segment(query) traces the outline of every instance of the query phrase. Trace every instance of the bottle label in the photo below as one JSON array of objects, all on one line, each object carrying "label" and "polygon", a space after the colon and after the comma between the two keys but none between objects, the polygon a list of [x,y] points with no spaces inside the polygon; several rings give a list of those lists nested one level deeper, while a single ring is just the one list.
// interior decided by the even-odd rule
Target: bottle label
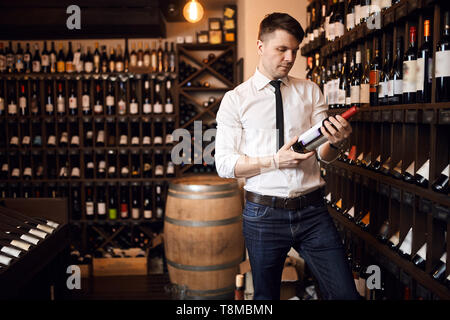
[{"label": "bottle label", "polygon": [[30,136],[25,136],[24,138],[23,136],[22,144],[30,144],[31,140]]},{"label": "bottle label", "polygon": [[25,242],[17,240],[13,240],[9,243],[12,245],[19,248],[24,250],[25,251],[29,251],[30,247],[30,244],[28,244]]},{"label": "bottle label", "polygon": [[130,114],[137,114],[138,112],[138,103],[134,102],[133,102],[131,103],[130,104]]},{"label": "bottle label", "polygon": [[17,114],[17,105],[15,104],[9,104],[8,107],[8,113],[11,114]]},{"label": "bottle label", "polygon": [[38,244],[40,240],[38,238],[32,237],[28,235],[25,234],[20,237],[20,239],[21,239],[35,245]]},{"label": "bottle label", "polygon": [[[169,103],[165,104],[165,113],[173,113],[173,105],[172,103]],[[344,97],[345,95],[345,90],[344,92]]]},{"label": "bottle label", "polygon": [[77,98],[75,97],[70,97],[69,100],[69,108],[72,109],[76,109],[77,107]]},{"label": "bottle label", "polygon": [[147,114],[151,113],[152,107],[150,103],[145,103],[143,106],[143,111],[146,115]]},{"label": "bottle label", "polygon": [[387,93],[388,97],[393,97],[394,95],[394,80],[389,80],[387,83]]},{"label": "bottle label", "polygon": [[106,204],[104,203],[98,203],[98,214],[101,215],[105,215],[106,213]]},{"label": "bottle label", "polygon": [[341,22],[335,22],[334,30],[334,34],[335,38],[336,38],[340,37],[344,35],[345,27],[344,29],[344,24]]},{"label": "bottle label", "polygon": [[117,219],[117,209],[115,208],[110,208],[109,211],[109,218],[112,219]]},{"label": "bottle label", "polygon": [[345,92],[346,94],[345,90],[341,89],[339,89],[338,92],[337,104],[341,105],[345,105]]},{"label": "bottle label", "polygon": [[150,138],[149,136],[145,136],[142,141],[142,144],[150,144],[151,143]]},{"label": "bottle label", "polygon": [[132,218],[135,219],[139,219],[140,214],[139,209],[140,208],[132,208]]},{"label": "bottle label", "polygon": [[155,136],[154,139],[154,144],[162,144],[163,141],[162,137],[158,136]]},{"label": "bottle label", "polygon": [[416,60],[411,60],[413,61],[404,61],[403,64],[403,93],[409,93],[416,92],[416,85],[417,65]]},{"label": "bottle label", "polygon": [[370,103],[370,84],[361,84],[360,95],[360,102],[361,104]]},{"label": "bottle label", "polygon": [[25,109],[26,107],[26,97],[20,97],[19,100],[19,106],[21,109]]},{"label": "bottle label", "polygon": [[104,143],[104,130],[99,130],[97,137],[97,142],[102,143]]},{"label": "bottle label", "polygon": [[170,144],[173,143],[173,135],[169,133],[167,134],[166,135],[166,144]]},{"label": "bottle label", "polygon": [[394,95],[401,95],[403,92],[403,80],[401,79],[397,80],[394,80]]},{"label": "bottle label", "polygon": [[106,105],[109,106],[114,106],[114,96],[112,96],[110,95],[106,97]]},{"label": "bottle label", "polygon": [[410,255],[411,255],[412,241],[412,228],[411,228],[408,233],[399,249],[399,250],[405,254]]},{"label": "bottle label", "polygon": [[40,72],[41,68],[41,65],[39,61],[33,61],[32,64],[32,71],[35,72]]},{"label": "bottle label", "polygon": [[64,113],[65,111],[65,109],[64,98],[58,97],[57,100],[57,111],[60,113]]},{"label": "bottle label", "polygon": [[422,259],[426,260],[426,254],[427,248],[427,244],[425,243],[420,249],[417,253],[417,255],[421,257]]},{"label": "bottle label", "polygon": [[93,215],[94,213],[94,203],[92,202],[86,202],[86,214],[89,215]]},{"label": "bottle label", "polygon": [[354,28],[355,26],[355,14],[353,13],[348,13],[346,19],[347,25],[347,29],[350,30]]},{"label": "bottle label", "polygon": [[56,143],[56,137],[53,135],[51,135],[48,139],[48,143],[46,144],[51,145],[55,145]]},{"label": "bottle label", "polygon": [[80,169],[77,167],[76,167],[72,169],[71,177],[72,175],[72,177],[76,177],[79,178],[80,176]]},{"label": "bottle label", "polygon": [[131,55],[130,58],[130,66],[134,66],[133,67],[137,65],[137,56],[135,55]]},{"label": "bottle label", "polygon": [[424,89],[424,79],[425,81],[424,75],[425,77],[424,71],[425,67],[424,58],[418,58],[416,63],[417,67],[416,73],[417,71],[416,78],[416,90],[419,91],[423,91]]},{"label": "bottle label", "polygon": [[26,167],[28,168],[25,168],[24,172],[24,176],[31,176],[32,174],[32,169],[30,167]]},{"label": "bottle label", "polygon": [[126,218],[128,215],[128,204],[124,203],[122,203],[121,206],[121,216],[122,218]]},{"label": "bottle label", "polygon": [[49,60],[49,56],[47,55],[42,55],[41,57],[41,61],[42,67],[46,67],[49,66],[50,61]]},{"label": "bottle label", "polygon": [[61,135],[61,137],[60,142],[63,143],[67,143],[68,141],[68,136],[67,132],[63,132]]},{"label": "bottle label", "polygon": [[429,180],[429,166],[430,160],[427,160],[421,167],[417,172],[417,174],[421,176],[427,180]]},{"label": "bottle label", "polygon": [[83,110],[89,110],[90,104],[90,99],[89,95],[83,95],[82,98],[82,104]]},{"label": "bottle label", "polygon": [[435,78],[446,77],[450,77],[450,51],[448,50],[446,51],[437,51],[436,54]]},{"label": "bottle label", "polygon": [[387,92],[387,82],[386,84],[383,80],[383,82],[380,82],[378,88],[378,97],[380,98],[384,98],[385,94],[385,88]]},{"label": "bottle label", "polygon": [[351,86],[350,91],[351,89],[351,95],[350,99],[351,103],[360,103],[360,86]]},{"label": "bottle label", "polygon": [[18,168],[14,168],[12,171],[11,175],[14,177],[19,177],[20,173],[20,170]]},{"label": "bottle label", "polygon": [[20,250],[15,249],[10,247],[3,247],[1,251],[2,252],[10,255],[11,256],[18,258],[20,254]]},{"label": "bottle label", "polygon": [[94,131],[90,130],[86,132],[86,139],[92,139],[93,137],[93,132]]},{"label": "bottle label", "polygon": [[152,217],[152,210],[146,209],[144,209],[144,218],[147,219],[151,219]]},{"label": "bottle label", "polygon": [[9,265],[12,259],[13,258],[6,257],[8,256],[0,255],[0,263],[7,266]]},{"label": "bottle label", "polygon": [[131,142],[132,145],[139,145],[139,137],[132,137]]},{"label": "bottle label", "polygon": [[155,170],[155,175],[163,175],[164,173],[164,169],[162,165],[156,165]]},{"label": "bottle label", "polygon": [[379,85],[380,75],[380,71],[378,70],[371,70],[370,73],[369,81],[370,83],[370,93],[375,93],[377,92],[377,88]]},{"label": "bottle label", "polygon": [[64,72],[65,70],[65,62],[63,61],[58,61],[57,64],[57,72]]},{"label": "bottle label", "polygon": [[45,239],[47,235],[45,232],[40,231],[36,229],[31,229],[30,228],[29,233],[38,237],[42,239]]},{"label": "bottle label", "polygon": [[6,69],[6,56],[4,55],[0,55],[0,72],[4,72]]},{"label": "bottle label", "polygon": [[84,64],[84,68],[87,73],[89,73],[93,71],[93,63],[91,62],[87,62]]},{"label": "bottle label", "polygon": [[127,135],[121,135],[120,138],[119,144],[124,145],[128,144],[127,143]]},{"label": "bottle label", "polygon": [[126,113],[126,104],[124,100],[119,100],[118,105],[118,111],[120,115],[122,115]]},{"label": "bottle label", "polygon": [[355,15],[354,19],[355,21],[355,25],[359,25],[360,24],[361,14],[361,6],[362,5],[358,4],[356,5],[355,6]]},{"label": "bottle label", "polygon": [[167,168],[167,174],[174,174],[175,169],[173,163],[171,162],[169,162]]},{"label": "bottle label", "polygon": [[19,138],[17,136],[13,136],[10,140],[10,144],[13,145],[18,145],[19,143]]},{"label": "bottle label", "polygon": [[79,137],[77,136],[73,136],[71,139],[71,144],[74,145],[79,145]]},{"label": "bottle label", "polygon": [[98,104],[94,106],[94,112],[97,114],[103,113],[103,106]]},{"label": "bottle label", "polygon": [[2,171],[8,171],[9,169],[8,163],[4,163],[2,166]]},{"label": "bottle label", "polygon": [[162,105],[161,103],[155,103],[154,106],[154,113],[162,113],[163,110]]}]

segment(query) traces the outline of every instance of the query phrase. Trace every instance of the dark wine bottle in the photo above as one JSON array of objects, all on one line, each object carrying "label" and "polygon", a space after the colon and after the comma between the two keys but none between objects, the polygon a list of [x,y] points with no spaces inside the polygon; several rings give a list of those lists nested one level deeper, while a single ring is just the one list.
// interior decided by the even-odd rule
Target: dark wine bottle
[{"label": "dark wine bottle", "polygon": [[370,105],[373,106],[379,106],[378,95],[380,80],[380,75],[382,67],[379,55],[379,47],[380,49],[379,39],[376,39],[375,44],[375,53],[370,65]]},{"label": "dark wine bottle", "polygon": [[405,54],[403,61],[403,104],[409,104],[416,103],[416,96],[417,86],[416,82],[417,74],[417,65],[416,30],[416,26],[411,26],[409,33],[409,45],[408,49]]},{"label": "dark wine bottle", "polygon": [[444,26],[442,35],[436,49],[436,62],[435,67],[436,89],[436,102],[446,102],[450,101],[450,12],[445,10],[444,19]]},{"label": "dark wine bottle", "polygon": [[417,63],[417,73],[416,82],[417,92],[416,94],[417,102],[422,103],[427,103],[431,102],[431,97],[432,75],[431,71],[432,67],[432,58],[433,54],[432,49],[432,42],[430,30],[430,20],[426,19],[424,22],[424,41],[418,52]]}]

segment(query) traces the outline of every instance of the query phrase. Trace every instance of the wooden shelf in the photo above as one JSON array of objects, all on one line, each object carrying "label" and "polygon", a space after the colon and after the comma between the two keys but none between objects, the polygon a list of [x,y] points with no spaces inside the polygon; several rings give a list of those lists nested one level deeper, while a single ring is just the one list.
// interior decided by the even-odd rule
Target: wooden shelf
[{"label": "wooden shelf", "polygon": [[397,265],[400,268],[405,271],[416,280],[416,281],[436,294],[442,299],[450,300],[450,290],[435,280],[429,275],[419,268],[418,268],[411,262],[403,258],[393,251],[386,245],[383,244],[368,232],[364,231],[357,225],[331,207],[329,205],[328,210],[333,218],[360,238],[373,247],[381,254]]},{"label": "wooden shelf", "polygon": [[350,165],[337,160],[330,164],[322,164],[322,166],[333,166],[338,168],[345,169],[349,173],[353,172],[354,173],[367,177],[380,183],[385,183],[400,189],[414,194],[420,197],[429,199],[439,204],[450,207],[450,197],[446,195],[435,192],[430,189],[423,188],[419,186],[405,182],[401,180],[376,172],[354,165]]}]

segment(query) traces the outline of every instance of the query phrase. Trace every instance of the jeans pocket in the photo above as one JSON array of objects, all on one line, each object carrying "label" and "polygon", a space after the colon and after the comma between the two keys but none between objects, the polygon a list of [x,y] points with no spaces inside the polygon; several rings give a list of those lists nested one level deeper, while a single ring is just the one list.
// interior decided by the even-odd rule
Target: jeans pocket
[{"label": "jeans pocket", "polygon": [[248,220],[255,220],[260,219],[264,217],[268,214],[270,207],[251,202],[247,200],[245,207],[243,211],[243,217]]}]

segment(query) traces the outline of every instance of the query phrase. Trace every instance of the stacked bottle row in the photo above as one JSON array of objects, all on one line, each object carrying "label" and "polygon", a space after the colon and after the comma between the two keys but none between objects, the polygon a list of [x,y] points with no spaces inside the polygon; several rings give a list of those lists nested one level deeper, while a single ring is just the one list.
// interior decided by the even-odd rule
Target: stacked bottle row
[{"label": "stacked bottle row", "polygon": [[[448,10],[443,12],[439,32],[437,46],[433,47],[432,33],[434,13],[433,8],[426,8],[419,22],[416,17],[394,28],[389,27],[381,34],[377,33],[367,38],[365,43],[352,43],[350,47],[344,47],[342,51],[329,57],[320,59],[319,53],[315,54],[315,66],[313,66],[313,57],[308,57],[307,77],[318,84],[322,89],[330,108],[343,108],[365,104],[372,106],[440,102],[450,102],[450,76],[448,72],[450,63],[450,14]],[[432,86],[434,78],[436,82],[435,94],[432,98]]]},{"label": "stacked bottle row", "polygon": [[22,119],[18,121],[11,119],[4,121],[0,120],[0,125],[4,130],[4,134],[0,139],[0,148],[8,148],[12,150],[17,148],[38,149],[42,147],[51,148],[109,147],[169,146],[173,144],[173,132],[175,128],[174,118],[152,118],[144,116],[140,118],[114,117],[99,118],[83,117],[60,118],[56,120],[47,117],[43,122],[39,119]]},{"label": "stacked bottle row", "polygon": [[53,79],[41,80],[25,78],[18,80],[8,78],[4,81],[0,81],[0,117],[5,116],[14,118],[18,116],[59,116],[70,115],[74,116],[89,115],[129,115],[174,114],[173,85],[171,80],[160,81],[145,76],[141,78],[111,77],[104,79],[96,79],[71,80],[65,79],[57,80]]},{"label": "stacked bottle row", "polygon": [[[218,74],[226,79],[230,82],[234,82],[233,54],[231,51],[217,56],[213,53],[209,53],[208,56],[203,59],[202,60],[203,65],[198,65],[201,67],[207,66],[214,70]],[[179,75],[178,75],[180,83],[182,83],[188,78],[192,75],[196,73],[200,70],[196,65],[199,62],[192,64],[190,60],[186,59],[180,59],[179,68]],[[200,87],[209,88],[210,86],[208,81],[201,82],[192,80],[194,81],[187,81],[184,86],[187,87]]]},{"label": "stacked bottle row", "polygon": [[437,281],[449,284],[450,278],[447,274],[447,256],[448,240],[447,236],[448,224],[447,219],[450,215],[449,208],[436,204],[423,197],[418,197],[413,194],[360,175],[344,170],[328,166],[324,169],[328,188],[326,198],[327,203],[333,208],[365,231],[376,237],[379,241],[419,268],[426,272]]},{"label": "stacked bottle row", "polygon": [[40,245],[48,238],[58,230],[59,224],[53,221],[36,217],[31,217],[24,215],[20,212],[3,207],[0,207],[0,274],[15,263],[22,259]]},{"label": "stacked bottle row", "polygon": [[114,150],[95,150],[85,150],[83,153],[78,150],[72,150],[68,152],[63,150],[54,151],[48,150],[44,152],[35,151],[31,152],[23,151],[13,151],[6,154],[0,151],[0,163],[1,167],[0,176],[0,180],[36,180],[75,179],[126,179],[131,178],[136,179],[147,178],[169,178],[175,176],[175,167],[172,161],[171,151],[158,149],[154,150],[130,150],[126,149]]},{"label": "stacked bottle row", "polygon": [[[392,123],[392,113],[386,115],[386,119],[380,123],[373,123],[362,121],[357,121],[352,124],[354,131],[349,141],[348,148],[344,148],[338,159],[342,162],[379,173],[445,195],[449,194],[450,159],[449,154],[445,151],[449,144],[448,125],[440,124],[433,127],[426,123]],[[430,144],[432,134],[436,134],[437,148],[434,152]],[[410,147],[419,145],[417,152]]]},{"label": "stacked bottle row", "polygon": [[[368,245],[354,233],[348,230],[338,222],[337,227],[343,241],[344,247],[346,251],[348,262],[352,272],[358,293],[366,300],[426,300],[438,298],[416,281],[404,271],[397,267],[383,256],[377,253],[375,249]],[[433,278],[439,274],[442,278],[442,264],[438,263],[433,274]],[[375,282],[368,279],[379,269],[381,278]],[[450,288],[450,282],[447,281],[449,286]]]},{"label": "stacked bottle row", "polygon": [[307,8],[307,25],[305,31],[305,38],[303,44],[307,44],[314,41],[333,41],[344,35],[345,31],[351,30],[357,26],[366,23],[373,16],[378,15],[401,0],[317,0],[311,2]]},{"label": "stacked bottle row", "polygon": [[166,182],[160,182],[152,183],[147,181],[142,183],[138,182],[111,182],[89,182],[81,183],[75,182],[70,184],[64,183],[9,183],[11,184],[0,183],[0,198],[68,198],[72,220],[107,220],[130,219],[137,220],[141,219],[150,220],[161,220],[163,217],[166,198]]},{"label": "stacked bottle row", "polygon": [[136,43],[132,43],[131,52],[128,49],[128,43],[126,40],[124,53],[120,44],[116,47],[110,46],[108,57],[106,44],[99,47],[99,43],[95,41],[95,48],[92,53],[90,45],[83,49],[79,42],[75,53],[72,49],[72,42],[68,41],[66,53],[63,48],[64,44],[59,42],[59,51],[55,51],[55,44],[52,40],[50,52],[47,49],[47,42],[44,41],[43,48],[39,48],[39,46],[36,42],[33,47],[33,53],[30,49],[30,44],[26,43],[25,52],[20,42],[15,45],[15,50],[11,41],[4,51],[3,42],[0,42],[0,73],[82,73],[100,73],[129,72],[129,69],[135,67],[143,67],[148,68],[149,72],[156,73],[174,73],[176,57],[174,49],[174,43],[170,43],[170,52],[166,40],[163,47],[161,38],[158,42],[158,48],[156,41],[151,41],[149,46],[149,42],[145,43],[145,51],[142,42],[138,42],[138,50],[136,50]]}]

